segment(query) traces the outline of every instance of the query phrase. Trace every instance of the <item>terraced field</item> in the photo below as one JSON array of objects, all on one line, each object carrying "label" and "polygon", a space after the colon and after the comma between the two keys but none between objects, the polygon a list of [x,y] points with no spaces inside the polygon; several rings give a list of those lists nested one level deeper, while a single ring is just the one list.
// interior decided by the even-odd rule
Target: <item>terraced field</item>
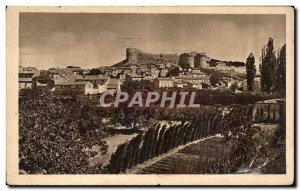
[{"label": "terraced field", "polygon": [[137,166],[133,169],[127,171],[127,173],[148,174],[205,174],[209,163],[215,162],[217,160],[225,160],[236,148],[236,144],[233,142],[224,142],[224,139],[221,137],[211,137],[196,143],[193,143],[179,150],[168,155],[157,158],[147,161],[147,164]]}]

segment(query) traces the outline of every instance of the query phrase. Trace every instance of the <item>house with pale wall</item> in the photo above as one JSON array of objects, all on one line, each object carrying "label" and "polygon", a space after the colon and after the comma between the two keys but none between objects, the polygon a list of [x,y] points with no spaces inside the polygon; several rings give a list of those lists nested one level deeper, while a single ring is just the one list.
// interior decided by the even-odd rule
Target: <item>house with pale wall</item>
[{"label": "house with pale wall", "polygon": [[209,83],[209,81],[210,81],[208,76],[195,77],[192,75],[183,75],[175,77],[175,82],[179,83],[188,82],[193,84],[198,83],[198,84],[203,83]]},{"label": "house with pale wall", "polygon": [[154,81],[159,88],[167,88],[174,87],[174,79],[170,78],[156,78]]},{"label": "house with pale wall", "polygon": [[92,83],[88,81],[84,82],[76,81],[78,82],[74,81],[76,82],[59,82],[55,83],[55,92],[60,93],[67,94],[71,94],[73,93],[81,95],[85,95],[94,94],[96,93],[94,87]]},{"label": "house with pale wall", "polygon": [[75,81],[81,82],[85,82],[87,81],[91,82],[94,86],[94,88],[97,88],[99,83],[101,85],[102,85],[106,83],[110,78],[109,76],[93,75],[84,75],[86,76],[82,76],[75,79]]},{"label": "house with pale wall", "polygon": [[31,89],[33,86],[33,79],[34,77],[39,75],[39,71],[34,67],[24,67],[20,66],[19,69],[19,80],[18,78],[19,85],[19,89]]}]

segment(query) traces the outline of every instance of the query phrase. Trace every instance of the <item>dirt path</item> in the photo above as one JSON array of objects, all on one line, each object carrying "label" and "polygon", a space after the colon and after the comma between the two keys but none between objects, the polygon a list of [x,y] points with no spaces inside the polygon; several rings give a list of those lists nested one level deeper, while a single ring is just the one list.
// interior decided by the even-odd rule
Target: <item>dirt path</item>
[{"label": "dirt path", "polygon": [[[90,165],[93,166],[98,164],[102,164],[104,166],[108,164],[112,154],[116,151],[117,147],[121,144],[131,140],[131,139],[137,135],[137,134],[128,135],[118,134],[119,135],[115,135],[107,137],[103,140],[107,142],[108,148],[108,149],[107,153],[103,155],[99,154],[94,157],[90,158],[89,161]],[[98,152],[99,148],[97,145],[94,149]]]}]

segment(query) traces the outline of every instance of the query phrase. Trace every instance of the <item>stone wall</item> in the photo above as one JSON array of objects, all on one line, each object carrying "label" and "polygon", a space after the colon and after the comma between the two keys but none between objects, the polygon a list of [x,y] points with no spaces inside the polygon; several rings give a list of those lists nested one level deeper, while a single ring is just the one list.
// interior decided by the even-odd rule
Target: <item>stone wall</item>
[{"label": "stone wall", "polygon": [[140,62],[142,63],[147,62],[145,63],[152,62],[168,62],[176,64],[178,64],[179,60],[179,55],[175,54],[155,54],[147,53],[135,48],[127,48],[126,51],[126,59],[128,62],[135,63]]}]

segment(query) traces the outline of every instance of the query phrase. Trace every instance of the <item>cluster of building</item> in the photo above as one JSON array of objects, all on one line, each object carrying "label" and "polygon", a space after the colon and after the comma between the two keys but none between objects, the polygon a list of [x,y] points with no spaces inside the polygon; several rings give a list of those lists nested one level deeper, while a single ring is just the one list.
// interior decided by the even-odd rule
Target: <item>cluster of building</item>
[{"label": "cluster of building", "polygon": [[[210,76],[207,74],[202,72],[201,69],[208,67],[207,59],[208,58],[205,53],[199,53],[195,52],[189,53],[185,53],[180,55],[174,54],[151,54],[145,53],[137,49],[128,48],[126,51],[126,59],[115,65],[111,66],[107,66],[91,69],[83,69],[79,67],[69,66],[66,68],[51,68],[47,70],[38,71],[35,67],[19,67],[19,89],[30,89],[34,85],[38,88],[43,88],[47,86],[46,81],[40,80],[32,80],[36,77],[40,77],[38,79],[46,78],[55,81],[51,91],[62,92],[75,92],[81,94],[98,94],[107,91],[115,92],[120,91],[122,84],[127,80],[140,81],[145,80],[154,82],[158,88],[190,88],[201,89],[205,88],[218,89],[229,89],[234,83],[246,91],[247,84],[242,80],[238,81],[231,78],[221,78],[217,87],[212,87],[210,84]],[[176,72],[170,72],[175,70]]]},{"label": "cluster of building", "polygon": [[210,81],[209,76],[204,74],[205,73],[200,73],[196,70],[191,71],[193,72],[184,72],[179,74],[181,75],[177,76],[165,77],[161,78],[157,78],[154,80],[158,87],[163,88],[172,88],[174,87],[179,88],[183,88],[194,89],[192,88],[199,89],[203,89],[203,87],[208,87],[210,83]]},{"label": "cluster of building", "polygon": [[[30,89],[34,86],[40,89],[44,88],[48,86],[47,80],[42,80],[44,79],[53,80],[54,83],[51,91],[54,91],[64,93],[70,93],[72,92],[80,94],[96,94],[101,93],[105,91],[119,91],[121,86],[121,81],[118,79],[110,78],[110,76],[98,75],[89,75],[89,70],[82,69],[78,67],[62,68],[51,68],[47,70],[38,70],[34,67],[19,67],[19,89]],[[40,77],[38,78],[34,80],[34,77]]]}]

